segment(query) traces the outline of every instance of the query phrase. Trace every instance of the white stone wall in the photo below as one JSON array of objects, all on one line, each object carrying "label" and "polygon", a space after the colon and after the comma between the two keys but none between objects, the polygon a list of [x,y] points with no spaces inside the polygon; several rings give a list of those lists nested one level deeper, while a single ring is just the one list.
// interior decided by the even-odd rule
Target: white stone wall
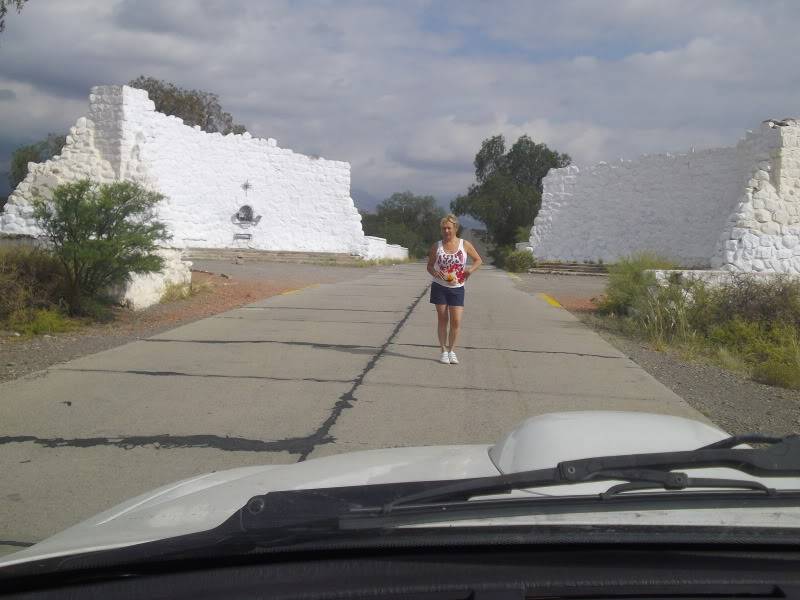
[{"label": "white stone wall", "polygon": [[366,260],[377,260],[382,259],[386,256],[388,244],[386,240],[382,238],[371,236],[364,236],[364,244],[360,251],[361,256]]},{"label": "white stone wall", "polygon": [[712,267],[735,271],[800,272],[800,236],[797,198],[800,191],[800,139],[797,125],[792,121],[779,126],[770,120],[755,133],[751,132],[734,148],[722,148],[684,154],[647,156],[634,161],[602,163],[583,169],[573,166],[551,171],[545,179],[542,207],[532,229],[530,243],[537,258],[568,261],[599,260],[611,262],[636,252],[649,251],[671,258],[686,267]]},{"label": "white stone wall", "polygon": [[751,277],[760,283],[778,282],[781,278],[796,278],[798,275],[788,275],[784,273],[768,272],[754,272],[745,274],[727,270],[652,270],[657,283],[665,288],[677,275],[678,280],[687,283],[700,282],[712,288],[732,284],[740,277]]},{"label": "white stone wall", "polygon": [[399,245],[395,244],[387,244],[385,255],[385,259],[389,260],[393,260],[404,261],[409,259],[408,249]]},{"label": "white stone wall", "polygon": [[[159,218],[166,222],[172,234],[172,247],[246,248],[276,250],[346,253],[364,256],[370,246],[361,230],[361,219],[350,197],[350,163],[305,156],[277,146],[275,139],[255,139],[248,133],[240,135],[209,134],[183,124],[181,119],[156,112],[146,92],[125,86],[99,86],[92,89],[88,116],[80,119],[71,130],[62,154],[43,164],[33,166],[26,180],[12,193],[0,221],[0,231],[5,233],[39,235],[31,216],[30,203],[35,191],[45,194],[60,183],[87,177],[104,182],[120,179],[139,182],[167,196],[159,208]],[[259,219],[253,223],[240,223],[235,216],[242,205],[249,205]]]},{"label": "white stone wall", "polygon": [[543,183],[542,207],[535,221],[530,241],[535,256],[540,259],[569,261],[600,260],[611,262],[636,252],[651,251],[674,259],[687,266],[707,267],[714,252],[717,240],[735,204],[740,189],[735,148],[709,150],[684,154],[646,156],[636,160],[622,160],[613,164],[603,162],[584,169],[573,166],[550,171]]},{"label": "white stone wall", "polygon": [[771,120],[765,122],[757,133],[750,132],[738,146],[743,170],[746,177],[739,200],[718,240],[711,266],[735,272],[758,273],[762,272],[800,274],[800,127],[794,120],[777,122]]},{"label": "white stone wall", "polygon": [[190,268],[192,263],[181,259],[182,251],[177,249],[161,249],[157,251],[165,260],[164,267],[160,273],[132,274],[131,279],[127,284],[111,291],[112,296],[119,302],[135,310],[140,310],[159,302],[169,285],[191,285],[191,273]]}]

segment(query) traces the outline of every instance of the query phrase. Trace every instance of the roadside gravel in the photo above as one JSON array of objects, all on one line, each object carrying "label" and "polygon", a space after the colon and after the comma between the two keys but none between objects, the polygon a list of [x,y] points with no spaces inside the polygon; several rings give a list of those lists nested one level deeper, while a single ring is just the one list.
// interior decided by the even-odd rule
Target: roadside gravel
[{"label": "roadside gravel", "polygon": [[0,382],[9,380],[87,355],[99,352],[133,341],[146,338],[178,326],[288,291],[316,284],[347,280],[362,277],[378,267],[347,267],[273,263],[252,263],[238,265],[225,261],[198,261],[193,264],[192,282],[204,290],[189,298],[157,305],[140,312],[121,310],[115,312],[113,321],[106,324],[94,324],[69,333],[29,337],[0,337]]},{"label": "roadside gravel", "polygon": [[754,382],[745,377],[725,370],[715,365],[687,359],[673,352],[662,352],[654,350],[645,342],[621,336],[599,327],[588,311],[592,305],[591,298],[599,296],[605,288],[606,278],[569,275],[547,275],[523,274],[514,276],[516,286],[530,293],[546,293],[557,299],[561,304],[632,360],[727,432],[734,434],[757,432],[779,435],[800,432],[800,391],[783,389]]}]

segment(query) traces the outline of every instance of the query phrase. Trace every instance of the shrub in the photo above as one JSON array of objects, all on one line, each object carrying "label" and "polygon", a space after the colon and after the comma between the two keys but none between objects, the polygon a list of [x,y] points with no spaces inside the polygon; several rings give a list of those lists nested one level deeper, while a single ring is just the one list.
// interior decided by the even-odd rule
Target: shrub
[{"label": "shrub", "polygon": [[57,259],[45,251],[31,248],[16,248],[14,249],[0,249],[0,321],[8,320],[13,313],[30,308],[45,308],[57,306],[61,303],[64,285],[64,276],[63,267]]},{"label": "shrub", "polygon": [[703,287],[702,284],[685,284],[671,283],[666,286],[658,286],[654,281],[652,286],[646,288],[639,294],[634,296],[628,310],[632,315],[633,320],[639,323],[641,329],[648,337],[652,341],[658,345],[662,345],[675,342],[686,343],[692,342],[695,337],[695,330],[692,324],[695,307],[693,299],[693,292]]},{"label": "shrub", "polygon": [[790,323],[800,329],[800,281],[782,277],[767,281],[761,281],[750,275],[741,275],[734,278],[732,282],[714,290],[713,302],[715,310],[707,316],[713,323],[720,323],[738,317],[746,321],[766,324],[771,323]]},{"label": "shrub", "polygon": [[34,335],[59,333],[74,330],[78,325],[74,320],[67,318],[58,309],[24,309],[13,312],[9,319],[8,323],[13,330],[26,335]]},{"label": "shrub", "polygon": [[771,360],[757,365],[753,368],[753,379],[761,383],[793,389],[800,389],[800,369],[798,364],[789,364],[775,360]]},{"label": "shrub", "polygon": [[72,314],[86,313],[86,300],[98,300],[110,286],[123,283],[134,273],[158,272],[163,266],[163,259],[154,252],[158,242],[168,238],[165,225],[155,220],[155,206],[164,198],[159,193],[151,192],[132,182],[119,182],[99,185],[88,180],[58,186],[49,201],[39,197],[34,200],[34,215],[64,268],[66,288],[64,296]]},{"label": "shrub", "polygon": [[504,245],[498,245],[490,248],[488,252],[492,259],[492,263],[499,268],[505,268],[506,260],[515,250],[514,246]]},{"label": "shrub", "polygon": [[506,256],[504,267],[507,271],[514,272],[526,272],[531,268],[535,267],[536,262],[532,252],[522,249],[524,250],[515,250]]},{"label": "shrub", "polygon": [[674,269],[676,265],[668,260],[651,253],[639,253],[623,259],[608,268],[609,278],[605,296],[598,305],[599,311],[604,314],[627,315],[636,303],[648,302],[648,290],[656,285],[654,274],[645,272],[652,269]]}]

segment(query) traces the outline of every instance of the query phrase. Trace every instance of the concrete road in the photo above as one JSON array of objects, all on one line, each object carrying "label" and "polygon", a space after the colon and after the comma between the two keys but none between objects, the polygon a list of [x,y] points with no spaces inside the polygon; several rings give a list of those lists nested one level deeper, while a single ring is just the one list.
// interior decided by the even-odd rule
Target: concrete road
[{"label": "concrete road", "polygon": [[650,411],[698,418],[702,416],[564,310],[553,306],[541,297],[515,288],[508,274],[486,267],[469,281],[463,331],[458,350],[461,365],[440,365],[434,327],[434,312],[427,299],[429,280],[422,263],[367,271],[360,278],[306,288],[168,331],[155,337],[75,360],[0,386],[0,462],[3,466],[0,500],[0,550],[8,552],[41,539],[133,495],[174,480],[209,471],[245,465],[294,462],[334,453],[395,446],[492,442],[524,418],[543,412],[590,409],[618,409]]}]

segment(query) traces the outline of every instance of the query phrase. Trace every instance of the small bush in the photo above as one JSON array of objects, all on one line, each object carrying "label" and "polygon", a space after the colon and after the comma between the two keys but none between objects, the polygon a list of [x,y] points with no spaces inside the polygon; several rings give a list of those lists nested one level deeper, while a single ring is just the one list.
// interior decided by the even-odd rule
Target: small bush
[{"label": "small bush", "polygon": [[489,255],[491,256],[493,265],[499,268],[505,268],[506,260],[516,249],[512,246],[507,246],[499,245],[490,248]]},{"label": "small bush", "polygon": [[160,300],[161,303],[166,303],[185,299],[193,295],[192,292],[192,286],[188,284],[173,283],[168,284],[165,288]]},{"label": "small bush", "polygon": [[756,365],[753,369],[753,373],[752,378],[756,381],[770,385],[793,389],[800,389],[800,367],[796,364],[789,364],[775,360],[770,360],[766,362]]},{"label": "small bush", "polygon": [[727,348],[723,347],[718,348],[715,358],[718,364],[723,368],[730,371],[749,375],[751,374],[751,370],[745,360]]},{"label": "small bush", "polygon": [[52,193],[52,198],[35,197],[33,204],[35,218],[48,239],[54,253],[63,264],[66,284],[65,299],[72,314],[86,314],[86,301],[101,299],[106,290],[129,279],[131,273],[147,273],[161,270],[164,260],[155,252],[158,242],[169,238],[165,224],[156,220],[156,205],[163,199],[162,195],[150,191],[135,183],[124,181],[107,184],[98,184],[88,180],[59,185]]},{"label": "small bush", "polygon": [[660,346],[673,342],[686,343],[692,343],[696,333],[692,326],[693,296],[693,290],[703,286],[697,285],[691,285],[671,284],[664,287],[653,284],[632,297],[631,304],[627,309],[635,322],[639,323],[641,329],[651,341]]},{"label": "small bush", "polygon": [[748,322],[769,323],[790,323],[800,329],[800,281],[782,277],[767,281],[762,281],[748,275],[741,275],[734,278],[732,282],[715,290],[713,301],[715,309],[708,317],[713,323],[721,323],[736,317]]},{"label": "small bush", "polygon": [[536,262],[532,252],[522,249],[524,250],[515,250],[506,256],[504,269],[511,272],[526,272],[531,268],[535,267]]},{"label": "small bush", "polygon": [[46,252],[38,249],[20,248],[16,249],[0,249],[0,321],[6,321],[14,312],[34,308],[45,308],[59,306],[63,295],[64,281],[63,268],[57,259]]},{"label": "small bush", "polygon": [[183,284],[174,282],[167,284],[159,302],[166,303],[186,299],[208,291],[212,288],[211,282],[206,281],[201,282],[191,282],[187,284]]},{"label": "small bush", "polygon": [[78,323],[72,319],[66,318],[58,309],[23,309],[14,312],[8,320],[8,324],[13,330],[25,335],[35,335],[61,333],[74,330],[78,327]]},{"label": "small bush", "polygon": [[640,253],[627,258],[623,258],[613,266],[609,266],[609,279],[605,296],[600,302],[598,307],[601,314],[627,315],[636,303],[648,302],[648,290],[656,285],[655,277],[646,271],[653,269],[673,269],[676,265],[668,260],[651,253]]}]

